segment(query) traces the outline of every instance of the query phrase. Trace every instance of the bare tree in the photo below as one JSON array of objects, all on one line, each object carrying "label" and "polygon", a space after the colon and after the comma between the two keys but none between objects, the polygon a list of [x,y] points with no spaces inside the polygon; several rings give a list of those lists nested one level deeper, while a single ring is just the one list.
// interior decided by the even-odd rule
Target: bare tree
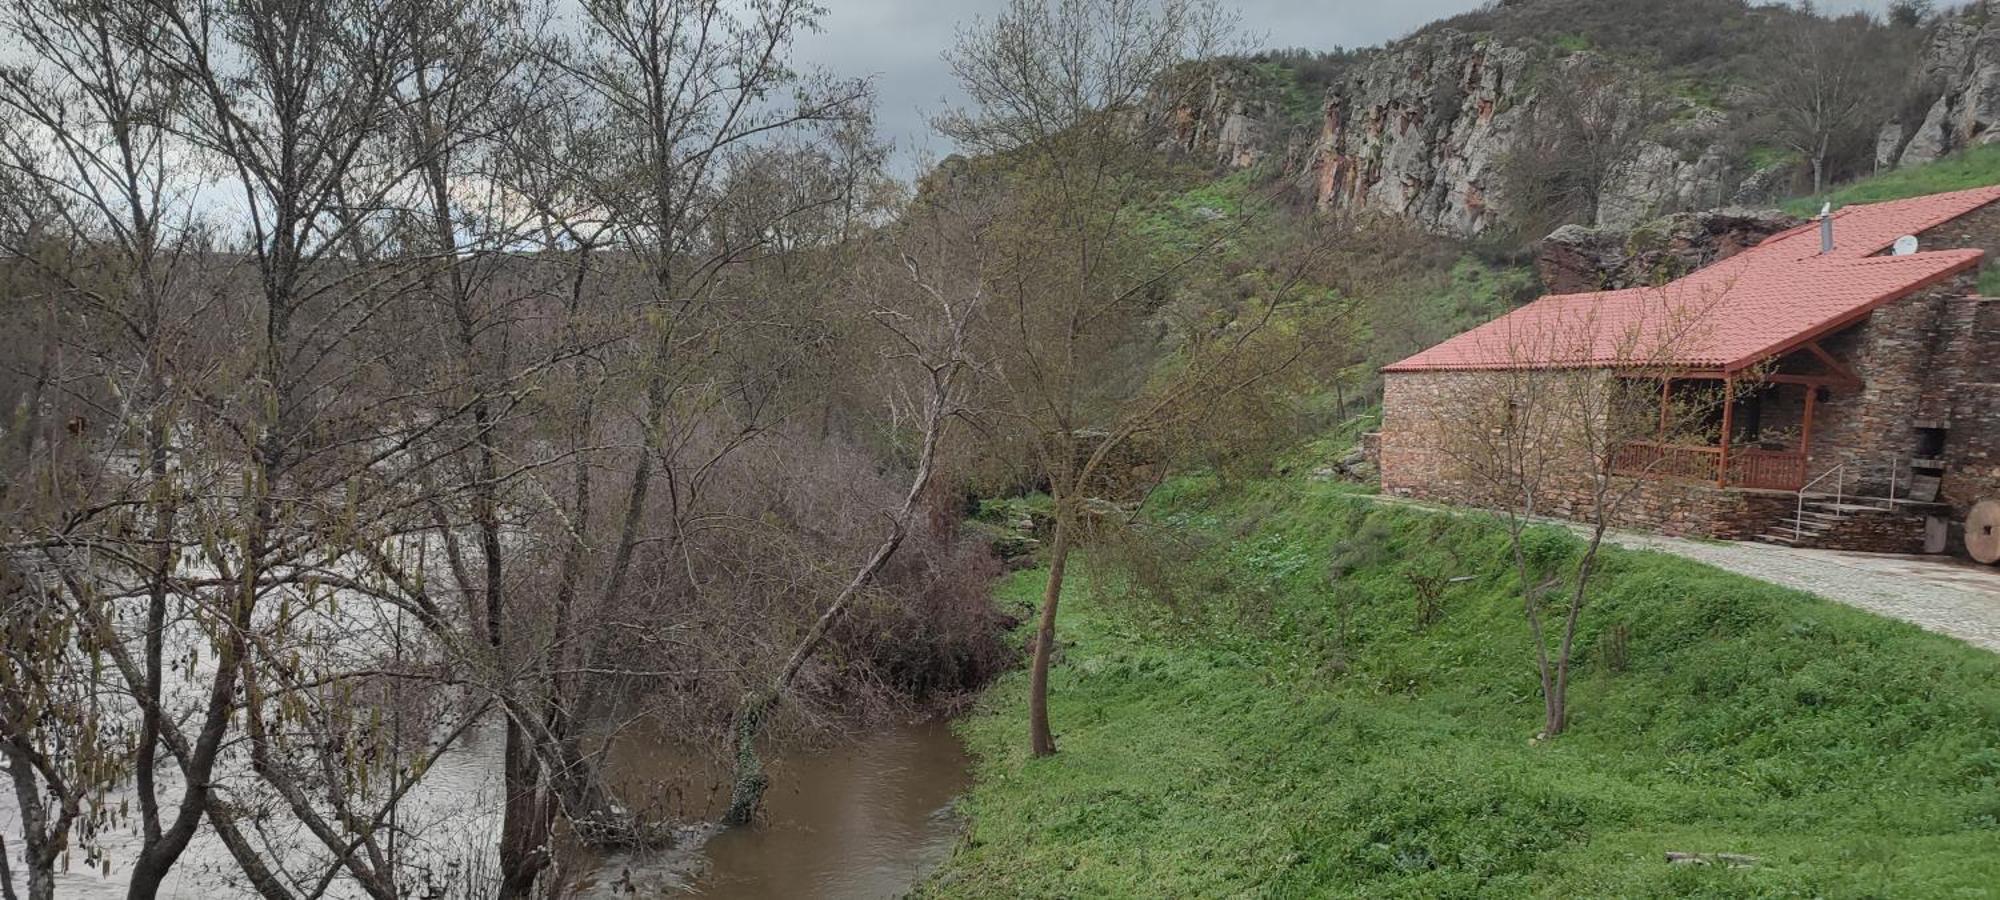
[{"label": "bare tree", "polygon": [[1607,192],[1620,172],[1632,163],[1644,138],[1666,118],[1663,101],[1638,80],[1624,75],[1611,64],[1587,55],[1566,60],[1536,93],[1503,162],[1505,188],[1513,207],[1530,234],[1540,234],[1566,222],[1597,223]]},{"label": "bare tree", "polygon": [[[992,284],[983,257],[869,237],[900,203],[865,117],[866,86],[793,72],[788,47],[819,13],[807,3],[584,2],[557,28],[558,7],[507,0],[349,0],[301,5],[192,0],[104,5],[0,0],[26,62],[0,72],[0,317],[0,401],[0,591],[11,619],[46,624],[0,640],[0,749],[23,802],[29,893],[47,897],[57,860],[102,825],[107,791],[136,795],[129,895],[155,896],[198,841],[218,840],[241,874],[211,873],[269,898],[312,898],[337,890],[392,898],[426,890],[438,858],[405,816],[431,767],[490,721],[504,737],[496,893],[527,897],[548,883],[561,822],[586,843],[645,844],[669,832],[613,797],[600,769],[608,701],[681,681],[711,707],[683,720],[689,734],[715,729],[746,694],[748,747],[773,710],[811,708],[815,657],[856,642],[839,628],[938,557],[938,449],[971,388],[968,343]],[[872,450],[913,478],[884,521],[857,516],[805,534],[791,493],[811,484],[772,467],[814,456],[809,415],[826,443],[842,405],[891,446],[848,453],[842,464],[888,494]]]},{"label": "bare tree", "polygon": [[[1545,707],[1540,736],[1553,738],[1567,729],[1569,685],[1575,638],[1589,599],[1604,540],[1652,478],[1674,477],[1721,478],[1722,457],[1697,448],[1715,439],[1710,418],[1727,393],[1757,383],[1756,372],[1746,372],[1714,389],[1695,389],[1676,362],[1684,350],[1702,345],[1727,286],[1653,288],[1649,297],[1618,300],[1643,309],[1639,316],[1607,315],[1601,306],[1570,305],[1552,313],[1499,322],[1506,361],[1489,370],[1451,373],[1454,402],[1447,407],[1410,413],[1418,421],[1401,423],[1441,460],[1441,479],[1460,485],[1504,520]],[[1587,534],[1581,549],[1571,553],[1568,541],[1539,541],[1549,515],[1579,520]]]},{"label": "bare tree", "polygon": [[[203,238],[184,202],[191,187],[161,121],[175,110],[172,91],[137,45],[158,32],[102,5],[9,3],[0,15],[22,54],[20,65],[0,71],[0,108],[5,110],[0,168],[16,191],[0,247],[12,274],[33,277],[47,314],[40,319],[37,385],[14,423],[6,483],[10,617],[31,618],[57,597],[80,628],[42,633],[36,640],[46,672],[14,655],[25,682],[60,690],[79,655],[117,660],[141,719],[130,764],[146,851],[155,859],[172,859],[206,811],[199,789],[184,792],[176,810],[164,816],[155,774],[157,749],[176,728],[163,713],[167,621],[180,602],[172,577],[182,548],[177,520],[191,470],[181,465],[171,430],[188,395],[179,384],[200,366],[183,285]],[[83,790],[127,766],[68,745],[61,766],[32,766],[37,735],[66,722],[95,732],[111,713],[95,694],[38,725],[19,704],[14,709],[17,789],[26,804],[31,775],[60,780],[45,785],[64,809],[49,829],[29,837],[30,893],[48,891],[49,866]],[[120,583],[136,582],[143,606],[136,659],[128,653],[125,633],[110,627],[125,596],[97,584],[106,575]],[[90,370],[59,371],[80,361]],[[235,834],[225,818],[217,829]]]},{"label": "bare tree", "polygon": [[894,368],[907,368],[918,377],[907,397],[892,391],[888,402],[901,410],[915,436],[915,460],[900,507],[886,513],[888,529],[864,561],[813,622],[766,686],[743,699],[731,729],[735,770],[730,804],[721,821],[731,827],[750,823],[768,783],[755,747],[766,721],[856,598],[869,588],[907,538],[936,473],[939,450],[953,421],[968,412],[974,368],[969,330],[979,318],[986,291],[980,235],[963,220],[924,207],[900,225],[906,240],[885,243],[894,260],[878,260],[878,268],[900,269],[900,283],[888,282],[895,275],[879,275],[863,284],[871,299],[881,296],[869,315],[891,336],[883,355],[889,369],[877,377],[881,383],[898,387],[909,380]]},{"label": "bare tree", "polygon": [[1864,15],[1857,14],[1831,19],[1819,17],[1809,7],[1804,15],[1790,16],[1764,67],[1766,77],[1756,90],[1752,108],[1766,118],[1768,134],[1802,156],[1811,169],[1813,194],[1821,193],[1839,163],[1867,154],[1873,134],[1887,116],[1913,56],[1893,43],[1908,40],[1905,31],[1885,32]]}]

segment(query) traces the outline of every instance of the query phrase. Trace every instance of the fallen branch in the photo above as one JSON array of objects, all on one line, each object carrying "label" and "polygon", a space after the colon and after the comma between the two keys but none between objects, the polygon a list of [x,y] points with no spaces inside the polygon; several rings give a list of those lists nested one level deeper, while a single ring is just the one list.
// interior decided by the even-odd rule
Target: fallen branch
[{"label": "fallen branch", "polygon": [[1732,853],[1702,853],[1669,851],[1665,853],[1665,861],[1671,864],[1694,865],[1707,865],[1722,864],[1734,868],[1745,868],[1757,866],[1762,861],[1757,857]]}]

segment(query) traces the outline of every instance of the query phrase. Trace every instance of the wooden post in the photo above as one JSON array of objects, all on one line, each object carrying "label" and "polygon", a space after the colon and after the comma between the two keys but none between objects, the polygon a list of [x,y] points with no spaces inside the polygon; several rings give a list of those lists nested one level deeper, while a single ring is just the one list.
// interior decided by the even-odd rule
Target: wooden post
[{"label": "wooden post", "polygon": [[1717,482],[1719,487],[1727,487],[1728,483],[1729,452],[1733,428],[1734,394],[1734,378],[1726,375],[1723,381],[1725,393],[1723,409],[1718,465]]},{"label": "wooden post", "polygon": [[1817,394],[1820,389],[1818,385],[1809,384],[1805,386],[1806,394],[1802,423],[1801,440],[1799,449],[1800,459],[1799,465],[1800,489],[1810,478],[1810,454]]},{"label": "wooden post", "polygon": [[1659,418],[1659,430],[1657,442],[1664,446],[1667,440],[1667,436],[1670,406],[1671,378],[1663,378],[1660,413]]},{"label": "wooden post", "polygon": [[1818,385],[1807,385],[1802,427],[1800,450],[1801,456],[1809,458],[1813,430],[1816,399],[1819,389]]}]

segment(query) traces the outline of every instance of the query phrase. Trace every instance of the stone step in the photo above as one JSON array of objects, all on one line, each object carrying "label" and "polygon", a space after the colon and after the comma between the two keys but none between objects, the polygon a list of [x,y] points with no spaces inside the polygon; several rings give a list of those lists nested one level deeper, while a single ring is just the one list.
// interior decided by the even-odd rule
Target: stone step
[{"label": "stone step", "polygon": [[1830,501],[1808,500],[1804,506],[1808,511],[1839,516],[1846,516],[1893,512],[1892,506],[1880,505],[1866,501]]}]

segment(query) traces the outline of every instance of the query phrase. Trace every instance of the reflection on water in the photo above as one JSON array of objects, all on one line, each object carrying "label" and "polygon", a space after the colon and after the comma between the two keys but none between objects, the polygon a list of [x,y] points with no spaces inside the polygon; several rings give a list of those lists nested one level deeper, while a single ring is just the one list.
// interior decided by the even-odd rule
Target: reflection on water
[{"label": "reflection on water", "polygon": [[[579,897],[693,895],[738,900],[765,898],[889,898],[903,895],[951,852],[960,831],[949,805],[969,784],[969,759],[946,723],[931,722],[887,727],[828,750],[776,754],[768,763],[773,782],[766,796],[766,818],[755,827],[720,832],[698,850],[699,860],[690,860],[686,851],[605,856],[596,872],[579,884]],[[658,736],[632,732],[620,739],[610,755],[613,777],[628,784],[653,779],[663,783],[686,777],[688,757]],[[683,872],[697,871],[690,884]]]}]

